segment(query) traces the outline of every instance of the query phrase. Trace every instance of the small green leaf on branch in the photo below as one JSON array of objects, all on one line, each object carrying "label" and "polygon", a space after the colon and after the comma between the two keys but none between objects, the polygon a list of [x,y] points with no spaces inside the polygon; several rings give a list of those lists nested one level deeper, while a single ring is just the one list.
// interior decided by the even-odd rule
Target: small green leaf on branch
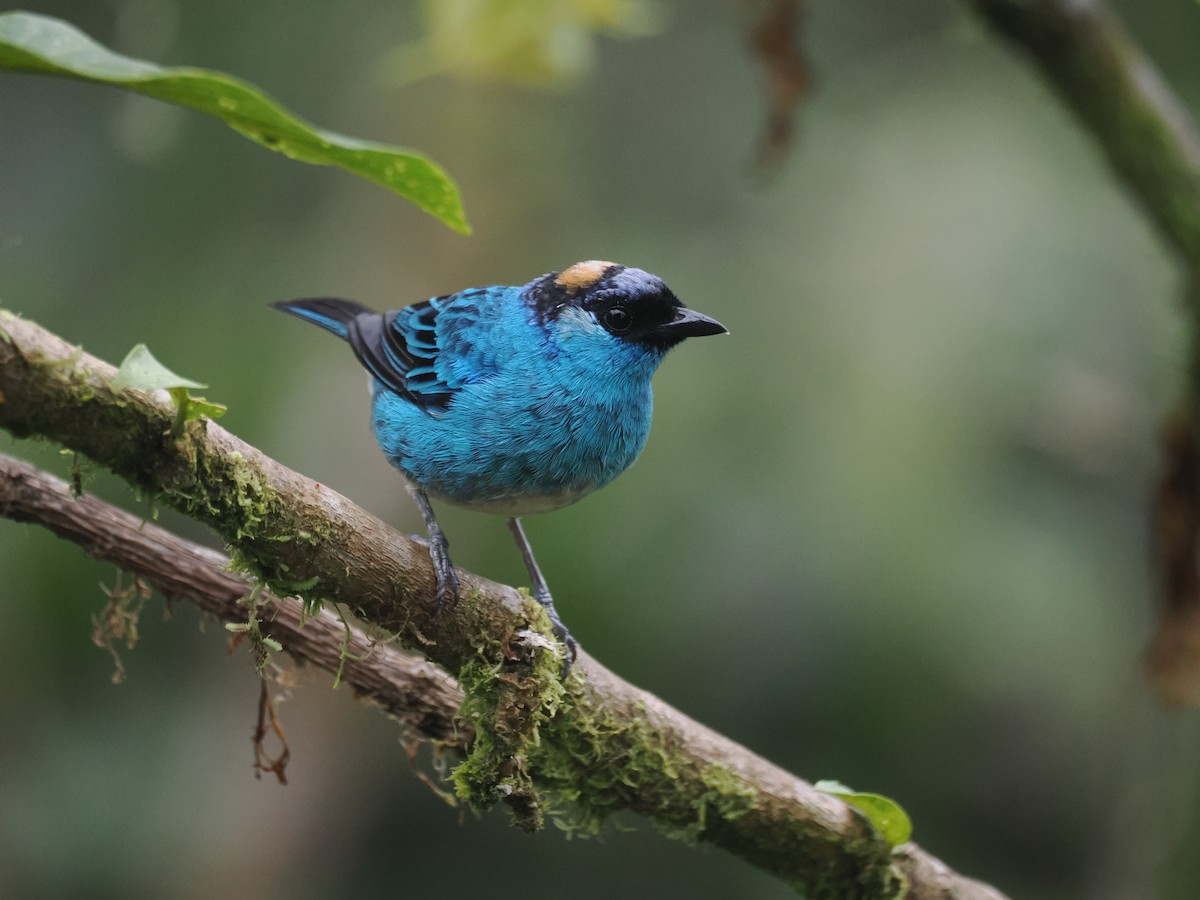
[{"label": "small green leaf on branch", "polygon": [[166,390],[171,396],[177,411],[175,422],[172,429],[173,434],[180,433],[184,424],[189,420],[202,417],[218,418],[228,410],[224,405],[208,401],[204,397],[192,397],[189,389],[205,389],[207,385],[180,376],[165,367],[151,353],[145,344],[139,343],[129,352],[111,383],[112,389],[118,392],[133,388],[145,391]]},{"label": "small green leaf on branch", "polygon": [[872,825],[888,843],[892,848],[905,843],[911,838],[912,830],[911,820],[905,811],[898,803],[883,795],[866,792],[857,792],[835,780],[820,780],[814,786],[816,790],[839,797],[864,815]]},{"label": "small green leaf on branch", "polygon": [[111,384],[112,389],[119,392],[133,387],[145,391],[183,389],[205,389],[207,385],[183,377],[166,368],[152,355],[145,344],[139,343],[127,354]]}]

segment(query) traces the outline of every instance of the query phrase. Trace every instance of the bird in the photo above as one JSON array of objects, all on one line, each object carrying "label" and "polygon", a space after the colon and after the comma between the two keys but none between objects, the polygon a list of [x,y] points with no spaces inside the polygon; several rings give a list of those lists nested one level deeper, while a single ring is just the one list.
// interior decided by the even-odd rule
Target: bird
[{"label": "bird", "polygon": [[562,622],[520,521],[524,516],[561,509],[614,480],[635,461],[649,436],[652,408],[651,378],[668,351],[687,338],[728,333],[721,322],[686,307],[660,278],[641,269],[601,260],[586,260],[518,286],[491,286],[467,289],[382,313],[351,300],[324,297],[275,302],[272,307],[323,328],[346,341],[370,376],[372,432],[388,461],[401,473],[423,519],[437,585],[430,610],[435,615],[458,600],[459,581],[449,555],[449,543],[434,514],[431,499],[505,517],[527,568],[533,598],[546,610],[555,636],[564,646],[563,678],[577,657],[577,643]]}]

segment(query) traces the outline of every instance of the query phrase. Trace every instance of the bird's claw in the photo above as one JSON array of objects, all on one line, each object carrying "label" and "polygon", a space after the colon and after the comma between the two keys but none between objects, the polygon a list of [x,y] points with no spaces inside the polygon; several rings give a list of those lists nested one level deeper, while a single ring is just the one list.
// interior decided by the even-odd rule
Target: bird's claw
[{"label": "bird's claw", "polygon": [[554,634],[566,648],[566,652],[561,673],[561,679],[566,680],[577,657],[577,643],[564,626],[559,622],[555,622],[552,630]]},{"label": "bird's claw", "polygon": [[444,582],[439,577],[439,583],[430,607],[431,615],[436,618],[445,611],[451,608],[457,603],[459,596],[458,578],[454,577],[448,581]]},{"label": "bird's claw", "polygon": [[444,611],[453,607],[459,599],[460,585],[457,573],[449,558],[446,548],[435,542],[430,542],[430,554],[437,581],[437,586],[431,606],[431,612],[434,617],[438,616]]},{"label": "bird's claw", "polygon": [[545,609],[551,622],[553,635],[562,643],[566,651],[560,678],[566,679],[577,657],[578,647],[577,643],[560,619],[554,606],[552,598],[547,589],[539,590],[535,587],[533,594],[535,601]]}]

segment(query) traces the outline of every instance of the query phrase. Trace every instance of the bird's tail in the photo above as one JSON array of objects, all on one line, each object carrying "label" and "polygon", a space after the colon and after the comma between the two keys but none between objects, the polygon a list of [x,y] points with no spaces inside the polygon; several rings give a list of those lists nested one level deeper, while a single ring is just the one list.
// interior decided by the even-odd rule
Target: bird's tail
[{"label": "bird's tail", "polygon": [[333,298],[311,298],[277,302],[270,305],[274,308],[319,326],[333,333],[344,340],[349,338],[349,324],[359,315],[375,313],[370,308],[353,301]]}]

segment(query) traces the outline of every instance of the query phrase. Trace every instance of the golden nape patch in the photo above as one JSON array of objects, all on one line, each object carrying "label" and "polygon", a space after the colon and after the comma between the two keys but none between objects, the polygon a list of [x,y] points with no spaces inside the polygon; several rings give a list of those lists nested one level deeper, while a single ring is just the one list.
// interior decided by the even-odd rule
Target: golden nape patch
[{"label": "golden nape patch", "polygon": [[618,265],[610,261],[589,260],[577,263],[562,271],[555,280],[556,284],[574,290],[586,289],[594,285],[604,274],[611,267]]}]

